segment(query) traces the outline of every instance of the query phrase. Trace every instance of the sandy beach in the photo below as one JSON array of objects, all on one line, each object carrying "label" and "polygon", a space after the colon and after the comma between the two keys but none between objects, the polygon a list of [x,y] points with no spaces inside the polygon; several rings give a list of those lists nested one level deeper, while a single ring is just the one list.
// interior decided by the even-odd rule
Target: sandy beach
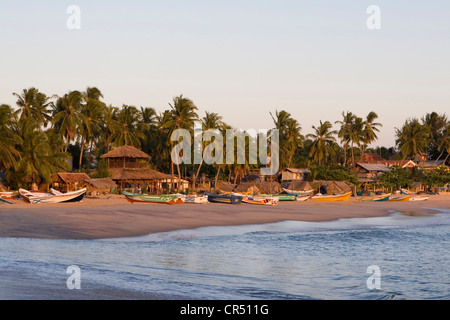
[{"label": "sandy beach", "polygon": [[428,201],[408,202],[362,202],[352,196],[348,202],[280,202],[278,206],[263,206],[244,204],[239,205],[219,204],[183,204],[175,205],[153,204],[130,204],[123,196],[115,195],[107,195],[94,198],[86,198],[80,203],[40,204],[34,205],[25,203],[21,200],[14,200],[12,205],[4,204],[0,205],[0,237],[63,239],[93,239],[137,236],[160,232],[209,226],[221,226],[271,223],[289,220],[300,221],[327,221],[346,218],[356,218],[386,216],[393,212],[400,212],[410,215],[418,215],[438,212],[428,208],[443,209],[450,209],[450,195],[439,195],[431,196]]}]

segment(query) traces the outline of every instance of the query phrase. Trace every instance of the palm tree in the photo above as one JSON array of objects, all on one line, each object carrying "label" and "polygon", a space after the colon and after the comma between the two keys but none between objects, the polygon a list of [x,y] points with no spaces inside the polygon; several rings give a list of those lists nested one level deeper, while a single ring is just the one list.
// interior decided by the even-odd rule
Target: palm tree
[{"label": "palm tree", "polygon": [[338,136],[340,139],[343,146],[344,152],[344,165],[347,165],[347,151],[349,147],[351,140],[350,135],[351,137],[351,130],[354,120],[357,117],[351,112],[347,111],[346,113],[342,112],[343,121],[337,121],[334,123],[339,124],[340,124],[340,129],[338,132]]},{"label": "palm tree", "polygon": [[71,91],[58,99],[54,108],[54,115],[52,121],[56,129],[66,140],[66,145],[64,150],[66,153],[70,143],[74,138],[77,132],[78,127],[81,125],[82,121],[80,114],[83,106],[83,94],[79,91]]},{"label": "palm tree", "polygon": [[444,114],[439,114],[435,112],[431,112],[426,114],[421,120],[424,126],[428,128],[430,133],[429,138],[429,143],[427,148],[427,152],[428,156],[435,157],[441,151],[439,147],[441,138],[442,140],[444,130],[448,124],[448,117]]},{"label": "palm tree", "polygon": [[141,114],[137,108],[133,106],[123,105],[121,110],[117,113],[117,120],[113,124],[113,129],[114,133],[112,138],[114,146],[130,145],[140,149],[141,141],[145,139],[144,131],[148,129],[148,125],[144,123]]},{"label": "palm tree", "polygon": [[[196,112],[198,109],[193,102],[193,101],[181,95],[173,99],[173,104],[168,104],[171,108],[171,119],[165,124],[170,130],[170,136],[174,130],[183,128],[191,131],[191,137],[192,135],[192,130],[195,120],[199,118]],[[177,160],[177,165],[178,177],[181,178],[180,167]],[[177,185],[180,187],[180,184]]]},{"label": "palm tree", "polygon": [[85,144],[89,145],[99,136],[101,131],[101,127],[100,122],[106,109],[106,105],[100,100],[103,96],[100,90],[94,87],[88,87],[86,91],[82,93],[84,103],[81,108],[80,115],[80,124],[78,128],[78,134],[81,139],[81,147],[79,161],[79,172],[81,170],[83,155]]},{"label": "palm tree", "polygon": [[450,154],[450,123],[447,123],[447,124],[442,133],[442,135],[439,141],[438,150],[438,151],[442,151],[438,157],[435,162],[435,165],[437,162],[446,151],[447,155],[443,163],[445,164]]},{"label": "palm tree", "polygon": [[274,123],[275,127],[279,132],[279,136],[280,162],[281,168],[290,167],[294,156],[303,145],[304,136],[300,133],[302,129],[301,126],[296,119],[292,118],[291,114],[283,110],[279,111],[281,112],[276,111],[274,116],[271,112],[270,114]]},{"label": "palm tree", "polygon": [[28,89],[23,89],[22,93],[13,93],[18,99],[16,103],[19,108],[21,112],[20,118],[19,120],[21,121],[27,118],[32,117],[37,121],[39,127],[43,125],[46,126],[48,121],[51,119],[49,114],[50,110],[48,108],[50,104],[50,97],[43,93],[39,92],[39,90],[33,87]]},{"label": "palm tree", "polygon": [[101,126],[101,138],[103,142],[106,147],[108,152],[111,150],[112,140],[115,134],[114,129],[116,127],[117,117],[119,110],[118,108],[111,105],[105,107],[105,109],[100,126]]},{"label": "palm tree", "polygon": [[[204,131],[218,129],[222,129],[226,126],[222,120],[222,118],[219,114],[212,112],[205,111],[205,117],[202,118],[202,130]],[[199,165],[196,173],[194,177],[193,182],[194,188],[196,184],[196,180],[200,172],[201,167],[203,163],[204,159],[202,150],[204,149],[202,147],[201,149],[202,155],[200,164]]]},{"label": "palm tree", "polygon": [[20,149],[21,157],[17,166],[16,175],[20,176],[23,178],[29,178],[32,183],[50,182],[50,175],[59,171],[64,171],[68,169],[68,163],[64,160],[68,159],[68,154],[64,152],[55,152],[55,148],[52,144],[54,142],[48,134],[40,130],[37,121],[31,117],[24,120],[20,129],[23,142]]},{"label": "palm tree", "polygon": [[[372,111],[366,117],[366,119],[363,124],[364,124],[364,129],[363,127],[362,136],[363,134],[362,140],[365,144],[369,145],[374,142],[378,139],[376,132],[380,132],[379,131],[378,127],[382,127],[382,123],[373,122],[379,117],[376,113]],[[360,151],[364,152],[364,149]]]},{"label": "palm tree", "polygon": [[324,122],[320,121],[320,125],[318,127],[312,126],[314,130],[314,134],[309,134],[305,137],[313,139],[313,141],[309,155],[311,157],[321,165],[322,161],[326,161],[328,156],[333,153],[333,143],[337,142],[333,135],[337,134],[336,130],[331,131],[332,125],[328,120]]},{"label": "palm tree", "polygon": [[22,141],[19,135],[15,131],[15,127],[17,127],[17,122],[18,120],[16,114],[10,106],[4,104],[0,106],[0,172],[2,168],[9,169],[13,167],[17,164],[17,160],[20,156],[20,153],[17,149],[17,145],[20,145]]},{"label": "palm tree", "polygon": [[406,120],[403,126],[400,130],[396,128],[396,137],[397,135],[396,143],[403,155],[403,160],[409,157],[413,157],[419,154],[425,153],[428,144],[430,133],[429,128],[420,124],[419,120],[415,118],[408,120]]}]

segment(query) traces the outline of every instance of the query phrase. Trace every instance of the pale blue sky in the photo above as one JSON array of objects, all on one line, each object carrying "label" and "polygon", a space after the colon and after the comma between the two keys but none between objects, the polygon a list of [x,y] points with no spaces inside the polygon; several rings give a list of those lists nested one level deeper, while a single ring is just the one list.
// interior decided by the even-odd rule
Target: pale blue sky
[{"label": "pale blue sky", "polygon": [[[246,0],[206,1],[191,0],[121,1],[10,1],[0,2],[0,102],[15,106],[14,92],[33,86],[48,94],[62,95],[69,90],[82,90],[89,86],[97,86],[105,94],[105,102],[120,106],[124,103],[137,106],[149,106],[161,111],[167,108],[173,97],[182,94],[195,102],[202,117],[205,110],[217,112],[232,126],[242,129],[272,127],[269,111],[286,109],[302,124],[304,134],[311,133],[311,126],[326,120],[333,122],[340,119],[342,111],[352,111],[361,116],[375,110],[384,126],[375,145],[394,146],[394,127],[400,127],[407,117],[419,117],[430,111],[450,114],[450,2],[446,0],[423,1],[333,0],[305,1],[250,1]],[[66,26],[68,5],[78,5],[81,10],[81,30],[69,30]],[[378,5],[381,9],[381,30],[367,30],[368,5]]]}]

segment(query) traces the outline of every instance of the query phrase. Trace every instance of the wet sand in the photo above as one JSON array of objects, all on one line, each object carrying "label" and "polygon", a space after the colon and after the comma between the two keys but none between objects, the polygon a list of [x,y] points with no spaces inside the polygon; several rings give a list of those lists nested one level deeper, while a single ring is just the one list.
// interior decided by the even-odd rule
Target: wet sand
[{"label": "wet sand", "polygon": [[428,201],[406,202],[362,202],[353,197],[347,202],[315,202],[310,200],[303,202],[280,202],[278,206],[265,206],[245,204],[236,205],[224,204],[180,204],[176,205],[131,203],[127,202],[124,196],[114,195],[107,195],[94,198],[85,198],[82,202],[74,203],[46,204],[28,204],[21,200],[12,200],[13,204],[0,204],[0,237],[63,239],[95,239],[138,236],[160,232],[209,226],[223,226],[271,223],[289,220],[300,221],[327,221],[348,218],[356,218],[386,216],[393,212],[400,212],[411,215],[418,215],[438,212],[428,208],[443,209],[450,209],[450,195],[440,195],[430,196]]}]

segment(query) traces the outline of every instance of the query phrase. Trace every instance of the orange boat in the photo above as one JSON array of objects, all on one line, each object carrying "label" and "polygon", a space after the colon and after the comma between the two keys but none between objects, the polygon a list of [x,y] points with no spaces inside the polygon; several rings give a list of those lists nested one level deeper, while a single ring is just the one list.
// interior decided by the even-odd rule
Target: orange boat
[{"label": "orange boat", "polygon": [[349,199],[352,194],[352,192],[350,191],[348,192],[343,194],[331,195],[324,195],[318,194],[312,197],[311,198],[312,201],[345,201],[349,200]]},{"label": "orange boat", "polygon": [[409,201],[411,197],[411,195],[409,194],[407,195],[403,195],[391,197],[386,201]]},{"label": "orange boat", "polygon": [[16,198],[17,198],[18,194],[17,192],[0,192],[0,198],[3,199],[12,200]]}]

